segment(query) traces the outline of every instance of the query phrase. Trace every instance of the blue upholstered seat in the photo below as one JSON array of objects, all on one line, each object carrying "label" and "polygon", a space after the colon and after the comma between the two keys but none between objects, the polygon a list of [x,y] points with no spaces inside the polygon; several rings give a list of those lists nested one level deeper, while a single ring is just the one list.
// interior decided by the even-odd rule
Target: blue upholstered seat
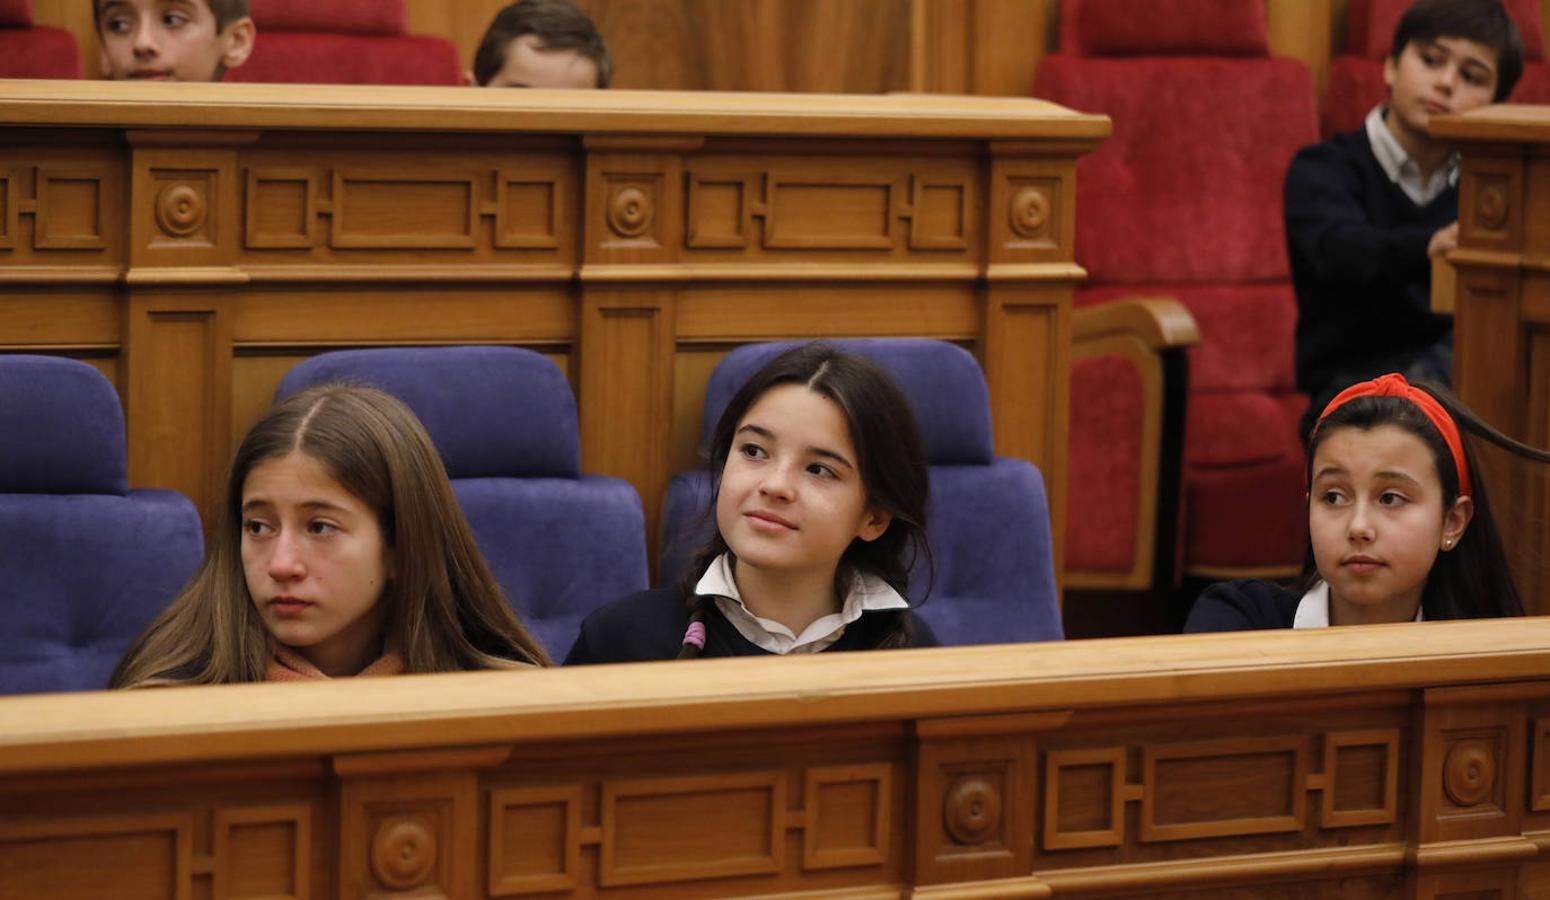
[{"label": "blue upholstered seat", "polygon": [[[935,572],[918,570],[911,582],[910,600],[919,605],[929,584],[929,592],[919,610],[944,644],[977,644],[1061,639],[1063,632],[1054,580],[1049,512],[1041,474],[1031,463],[994,455],[987,384],[975,359],[961,348],[939,341],[911,339],[836,340],[838,347],[869,357],[890,371],[911,401],[926,443],[931,487],[928,532]],[[679,580],[694,551],[709,536],[711,483],[708,471],[679,473],[671,480],[664,504],[661,582]],[[713,371],[704,400],[702,443],[708,443],[718,419],[737,390],[755,372],[793,343],[749,344],[731,351]]]},{"label": "blue upholstered seat", "polygon": [[600,604],[648,586],[643,507],[633,487],[619,479],[581,474],[577,410],[570,387],[558,367],[537,352],[515,348],[482,346],[353,350],[322,354],[297,365],[281,380],[276,398],[328,380],[375,385],[405,402],[424,424],[441,455],[465,515],[510,605],[551,655],[562,655],[574,639],[582,618]]},{"label": "blue upholstered seat", "polygon": [[204,549],[200,521],[192,502],[172,490],[128,490],[124,416],[114,387],[90,365],[61,357],[0,355],[0,607],[0,694],[105,688],[110,674],[126,647],[172,599],[198,566]]}]

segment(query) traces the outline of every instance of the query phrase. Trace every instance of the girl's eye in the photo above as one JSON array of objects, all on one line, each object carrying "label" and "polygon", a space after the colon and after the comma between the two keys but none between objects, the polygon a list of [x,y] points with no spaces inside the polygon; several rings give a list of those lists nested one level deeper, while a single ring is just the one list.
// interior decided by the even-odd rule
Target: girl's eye
[{"label": "girl's eye", "polygon": [[163,23],[170,28],[175,28],[180,27],[189,21],[188,17],[184,14],[180,13],[169,13],[163,16]]},{"label": "girl's eye", "polygon": [[260,536],[268,532],[269,526],[264,521],[253,519],[249,519],[244,521],[242,526],[244,531],[251,536]]},{"label": "girl's eye", "polygon": [[111,18],[105,23],[105,29],[110,33],[118,34],[125,33],[130,29],[130,21],[125,17],[120,16]]},{"label": "girl's eye", "polygon": [[832,479],[838,477],[836,472],[830,467],[821,463],[812,463],[807,466],[807,471],[811,474],[824,478]]},{"label": "girl's eye", "polygon": [[308,523],[308,530],[310,534],[317,535],[324,535],[331,534],[340,530],[333,523],[317,520]]},{"label": "girl's eye", "polygon": [[1380,495],[1379,500],[1380,504],[1386,506],[1398,506],[1408,502],[1408,498],[1398,492],[1389,491]]},{"label": "girl's eye", "polygon": [[744,443],[738,448],[740,454],[746,458],[753,459],[760,459],[765,458],[767,454],[763,448],[757,444],[753,443]]},{"label": "girl's eye", "polygon": [[1326,505],[1338,505],[1344,501],[1344,496],[1340,491],[1334,490],[1326,490],[1319,495],[1320,502]]}]

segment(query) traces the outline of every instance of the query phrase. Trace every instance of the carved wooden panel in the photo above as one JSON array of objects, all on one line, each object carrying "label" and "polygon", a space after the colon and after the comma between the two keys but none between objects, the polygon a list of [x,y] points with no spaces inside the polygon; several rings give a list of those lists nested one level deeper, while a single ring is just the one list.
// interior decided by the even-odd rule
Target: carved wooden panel
[{"label": "carved wooden panel", "polygon": [[36,168],[37,199],[36,203],[34,248],[52,250],[62,249],[93,250],[105,248],[107,202],[104,173],[92,170],[41,165]]},{"label": "carved wooden panel", "polygon": [[1120,845],[1124,842],[1125,822],[1125,802],[1133,794],[1126,782],[1126,752],[1123,746],[1085,750],[1051,750],[1046,755],[1044,782],[1043,848],[1051,850]]},{"label": "carved wooden panel", "polygon": [[[764,258],[869,261],[904,259],[937,262],[974,252],[982,218],[977,171],[957,160],[907,161],[879,158],[860,160],[838,154],[812,158],[804,165],[759,165],[755,161],[712,155],[693,158],[687,174],[685,248],[708,258],[738,255]],[[878,256],[857,251],[878,251]]]},{"label": "carved wooden panel", "polygon": [[[206,271],[234,266],[238,242],[240,186],[237,182],[237,147],[205,146],[177,149],[166,146],[178,139],[159,135],[136,135],[132,158],[130,235],[132,268],[159,273],[150,277],[160,280],[162,271],[174,267],[198,267]],[[232,272],[221,276],[229,281],[241,277]]]},{"label": "carved wooden panel", "polygon": [[345,778],[340,793],[340,836],[342,855],[339,864],[339,897],[349,900],[401,894],[429,900],[455,900],[475,893],[476,778],[470,771],[412,778],[378,777]]},{"label": "carved wooden panel", "polygon": [[990,259],[994,262],[1019,263],[1067,261],[1074,259],[1074,206],[1075,166],[1064,161],[1023,154],[1023,148],[1007,146],[992,160],[988,216]]},{"label": "carved wooden panel", "polygon": [[19,191],[18,183],[21,170],[18,166],[7,169],[0,169],[0,250],[9,250],[16,246],[19,217],[18,201]]},{"label": "carved wooden panel", "polygon": [[103,885],[111,885],[115,900],[160,900],[189,898],[191,888],[193,819],[182,812],[133,815],[35,820],[20,824],[0,822],[0,885],[7,900],[57,900],[61,897],[102,896]]},{"label": "carved wooden panel", "polygon": [[1421,778],[1422,839],[1429,842],[1479,840],[1518,835],[1526,805],[1534,800],[1530,793],[1531,775],[1528,760],[1527,717],[1519,707],[1490,701],[1488,690],[1454,689],[1428,692],[1424,726],[1426,750]]},{"label": "carved wooden panel", "polygon": [[433,146],[413,150],[401,140],[374,154],[348,141],[333,141],[318,149],[263,145],[244,152],[243,260],[255,279],[293,281],[303,277],[330,277],[323,264],[366,281],[379,281],[388,273],[415,270],[444,279],[510,279],[540,272],[554,279],[564,275],[553,266],[575,261],[575,204],[579,191],[574,160],[540,147],[516,156],[470,138],[471,146],[457,153]]},{"label": "carved wooden panel", "polygon": [[810,768],[806,774],[806,794],[804,806],[803,868],[811,870],[883,864],[888,858],[892,815],[890,767],[884,763]]},{"label": "carved wooden panel", "polygon": [[1395,823],[1398,813],[1399,747],[1400,737],[1397,728],[1380,730],[1331,732],[1325,735],[1321,795],[1322,806],[1320,824],[1326,828]]},{"label": "carved wooden panel", "polygon": [[[1205,837],[1299,831],[1304,827],[1306,802],[1307,742],[1302,736],[1247,738],[1149,746],[1142,748],[1141,841],[1187,840]],[[1234,790],[1223,790],[1214,773],[1228,767],[1235,773]]]},{"label": "carved wooden panel", "polygon": [[1031,869],[1034,822],[1033,799],[1036,779],[1032,736],[1022,733],[1029,725],[1019,719],[1002,724],[988,717],[955,722],[933,723],[918,752],[916,793],[921,810],[916,829],[916,863],[921,883],[953,882],[976,872],[982,877],[1013,877]]},{"label": "carved wooden panel", "polygon": [[604,781],[601,806],[602,836],[599,883],[606,886],[683,881],[782,871],[785,846],[786,777],[778,771],[734,774]]},{"label": "carved wooden panel", "polygon": [[23,281],[41,274],[40,265],[52,272],[49,281],[101,281],[111,269],[124,247],[120,223],[125,203],[124,173],[106,150],[91,148],[45,148],[19,144],[0,147],[0,280]]},{"label": "carved wooden panel", "polygon": [[510,896],[574,889],[580,881],[579,865],[581,841],[581,790],[577,785],[551,787],[498,789],[490,792],[488,820],[488,893],[492,896]]},{"label": "carved wooden panel", "polygon": [[820,179],[792,175],[771,175],[767,180],[767,199],[762,206],[764,223],[764,246],[772,248],[849,250],[858,249],[890,249],[894,243],[893,223],[897,214],[894,195],[902,187],[895,179],[885,176],[836,174]]},{"label": "carved wooden panel", "polygon": [[312,170],[298,167],[270,168],[252,167],[246,171],[245,222],[245,246],[249,248],[292,249],[310,248],[317,243],[317,216],[320,206],[317,176]]},{"label": "carved wooden panel", "polygon": [[1471,160],[1460,179],[1460,221],[1461,241],[1466,241],[1472,246],[1500,250],[1518,249],[1523,234],[1525,206],[1524,186],[1525,174],[1521,158],[1498,158],[1481,155]]},{"label": "carved wooden panel", "polygon": [[313,808],[307,805],[298,804],[289,806],[218,808],[213,818],[213,896],[225,900],[304,900],[313,896],[311,881],[311,859]]}]

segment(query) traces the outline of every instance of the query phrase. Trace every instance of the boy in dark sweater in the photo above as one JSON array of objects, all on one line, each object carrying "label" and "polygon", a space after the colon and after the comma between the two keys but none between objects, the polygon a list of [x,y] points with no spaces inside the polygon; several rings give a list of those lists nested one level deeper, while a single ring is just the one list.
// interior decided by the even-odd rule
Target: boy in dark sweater
[{"label": "boy in dark sweater", "polygon": [[1508,97],[1522,72],[1522,39],[1499,0],[1418,0],[1401,19],[1383,69],[1390,99],[1370,113],[1363,128],[1301,150],[1290,165],[1285,184],[1284,213],[1291,270],[1299,309],[1296,343],[1297,387],[1311,396],[1301,429],[1305,440],[1319,411],[1343,388],[1391,370],[1412,379],[1451,380],[1452,321],[1431,311],[1430,258],[1457,248],[1458,154],[1429,136],[1430,116],[1461,113]]}]

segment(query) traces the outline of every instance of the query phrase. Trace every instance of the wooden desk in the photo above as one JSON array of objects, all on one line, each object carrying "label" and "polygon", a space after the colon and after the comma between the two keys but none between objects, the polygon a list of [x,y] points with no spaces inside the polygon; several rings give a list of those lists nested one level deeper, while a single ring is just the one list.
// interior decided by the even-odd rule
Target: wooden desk
[{"label": "wooden desk", "polygon": [[[1434,299],[1455,315],[1454,389],[1476,413],[1506,434],[1539,448],[1550,448],[1550,106],[1491,106],[1460,116],[1440,117],[1432,122],[1432,134],[1460,145],[1464,157],[1460,182],[1460,248],[1447,258],[1457,272],[1451,282],[1434,286]],[[1550,478],[1507,481],[1509,488],[1490,498],[1507,506],[1498,520],[1519,540],[1543,553],[1550,548]],[[1543,555],[1520,566],[1519,580],[1533,612],[1548,613],[1547,586]]]},{"label": "wooden desk", "polygon": [[671,473],[696,466],[702,387],[728,348],[748,341],[825,336],[927,336],[961,342],[978,352],[989,379],[998,452],[1034,461],[1046,475],[1058,542],[1063,512],[1072,285],[1083,275],[1073,261],[1074,160],[1108,135],[1109,121],[1031,100],[950,97],[514,91],[340,86],[173,85],[0,81],[0,351],[62,353],[91,359],[117,382],[126,402],[131,483],[181,489],[208,512],[230,452],[293,362],[320,351],[374,345],[497,343],[529,346],[553,355],[577,387],[584,467],[630,480],[643,494],[653,535],[661,496]]},{"label": "wooden desk", "polygon": [[1544,898],[1549,891],[1550,773],[1550,620],[1528,619],[909,651],[392,678],[299,685],[253,685],[0,698],[0,883],[8,900],[70,896],[177,897],[779,896],[869,898],[1144,897]]}]

